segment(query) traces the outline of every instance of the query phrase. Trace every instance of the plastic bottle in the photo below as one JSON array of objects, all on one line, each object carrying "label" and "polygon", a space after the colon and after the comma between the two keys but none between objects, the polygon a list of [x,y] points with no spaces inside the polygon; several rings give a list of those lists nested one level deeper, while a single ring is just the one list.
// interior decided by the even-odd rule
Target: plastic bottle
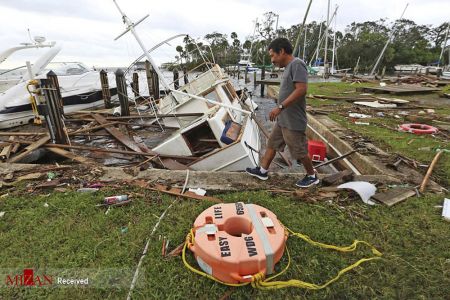
[{"label": "plastic bottle", "polygon": [[106,205],[111,205],[121,203],[119,202],[124,202],[128,200],[128,196],[126,195],[120,195],[118,196],[112,196],[104,198],[103,204],[104,203]]}]

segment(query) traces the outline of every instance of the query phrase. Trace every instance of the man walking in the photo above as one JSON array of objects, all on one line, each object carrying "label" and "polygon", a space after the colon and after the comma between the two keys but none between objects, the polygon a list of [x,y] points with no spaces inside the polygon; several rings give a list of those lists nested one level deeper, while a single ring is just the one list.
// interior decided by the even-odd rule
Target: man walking
[{"label": "man walking", "polygon": [[276,121],[267,143],[267,148],[259,167],[246,169],[247,173],[262,180],[268,180],[268,169],[277,151],[283,151],[287,144],[292,158],[296,159],[302,163],[307,173],[305,177],[297,182],[296,186],[304,188],[320,183],[314,169],[311,160],[308,155],[307,144],[307,140],[305,132],[307,126],[306,105],[306,101],[305,97],[307,90],[307,69],[305,63],[292,55],[293,48],[290,42],[285,38],[277,38],[270,43],[269,48],[269,53],[273,64],[285,68],[282,76],[278,101],[278,106],[271,111],[269,117],[270,121]]}]

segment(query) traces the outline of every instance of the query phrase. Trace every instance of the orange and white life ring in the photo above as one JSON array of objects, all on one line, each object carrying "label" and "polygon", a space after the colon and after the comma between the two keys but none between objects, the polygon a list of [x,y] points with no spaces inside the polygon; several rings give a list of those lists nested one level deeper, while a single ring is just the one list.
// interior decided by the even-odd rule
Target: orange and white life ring
[{"label": "orange and white life ring", "polygon": [[422,124],[415,123],[411,124],[403,124],[399,126],[401,131],[404,131],[416,134],[433,134],[438,132],[438,129],[435,127],[426,124]]},{"label": "orange and white life ring", "polygon": [[225,283],[234,283],[251,282],[253,276],[259,273],[270,274],[274,272],[275,265],[283,256],[287,238],[287,233],[275,214],[266,208],[253,204],[245,204],[241,202],[219,204],[212,206],[201,213],[194,222],[192,245],[187,246],[193,252],[199,266],[206,273]]}]

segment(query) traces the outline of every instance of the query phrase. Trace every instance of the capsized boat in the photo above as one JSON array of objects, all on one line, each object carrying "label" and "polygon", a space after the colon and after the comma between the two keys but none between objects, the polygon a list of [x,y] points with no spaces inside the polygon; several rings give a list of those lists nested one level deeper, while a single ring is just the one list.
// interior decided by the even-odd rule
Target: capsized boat
[{"label": "capsized boat", "polygon": [[259,163],[260,137],[256,122],[252,118],[252,112],[246,109],[237,95],[228,77],[223,74],[219,66],[206,64],[206,71],[198,76],[189,83],[177,89],[173,88],[165,79],[157,65],[135,31],[135,26],[143,21],[146,17],[134,23],[125,15],[114,0],[127,29],[120,35],[116,39],[129,31],[133,34],[148,60],[157,74],[162,85],[169,93],[159,101],[158,111],[162,113],[201,112],[202,116],[192,119],[179,118],[175,116],[166,122],[177,124],[179,129],[174,132],[167,138],[151,150],[161,154],[196,157],[197,159],[191,162],[188,167],[194,170],[202,170],[241,171],[248,167],[256,167]]}]

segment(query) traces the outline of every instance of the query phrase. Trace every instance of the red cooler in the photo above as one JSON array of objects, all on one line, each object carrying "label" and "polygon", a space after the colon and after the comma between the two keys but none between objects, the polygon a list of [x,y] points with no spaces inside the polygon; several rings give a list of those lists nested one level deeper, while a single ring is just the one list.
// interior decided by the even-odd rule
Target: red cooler
[{"label": "red cooler", "polygon": [[312,161],[324,161],[326,157],[326,145],[321,141],[313,140],[309,140],[308,143],[308,154]]}]

